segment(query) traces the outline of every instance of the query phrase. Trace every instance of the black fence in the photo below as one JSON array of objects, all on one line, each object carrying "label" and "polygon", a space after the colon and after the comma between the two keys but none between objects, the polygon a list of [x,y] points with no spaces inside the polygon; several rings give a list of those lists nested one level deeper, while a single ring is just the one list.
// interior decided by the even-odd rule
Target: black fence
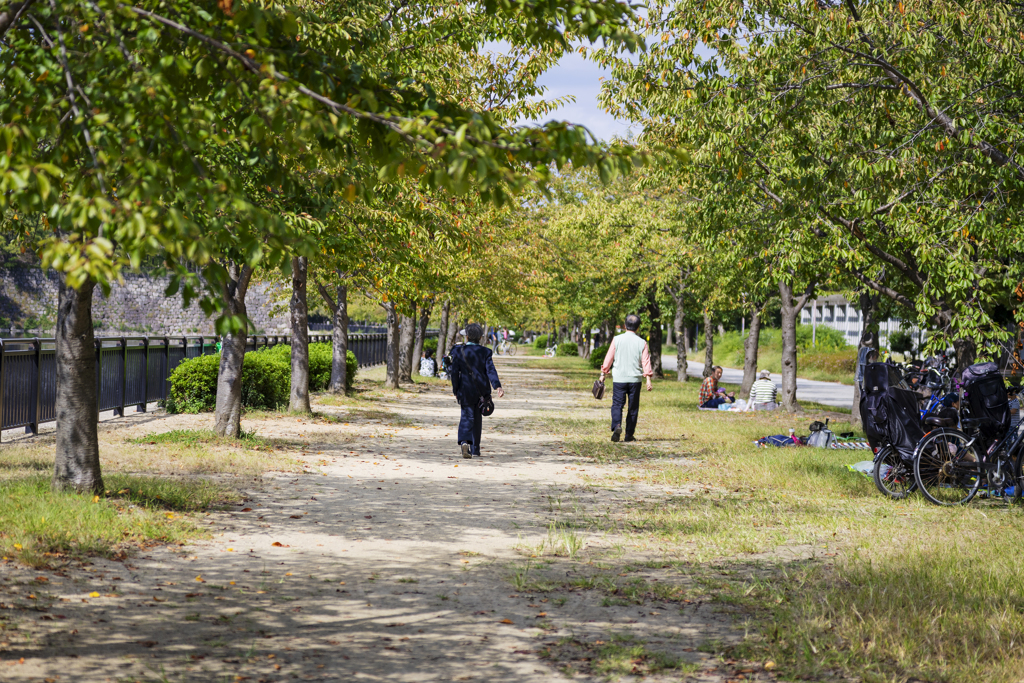
[{"label": "black fence", "polygon": [[[99,412],[111,411],[122,417],[126,408],[135,407],[144,413],[148,403],[164,400],[168,394],[170,373],[185,359],[217,353],[219,337],[158,337],[125,336],[96,338],[97,388]],[[55,340],[51,338],[0,339],[0,429],[25,428],[27,432],[38,433],[39,424],[56,420],[56,373]],[[360,368],[383,364],[386,358],[387,334],[349,334],[348,348],[356,357]],[[288,335],[257,335],[248,337],[246,351],[289,343]],[[331,342],[331,336],[312,334],[309,342]]]}]

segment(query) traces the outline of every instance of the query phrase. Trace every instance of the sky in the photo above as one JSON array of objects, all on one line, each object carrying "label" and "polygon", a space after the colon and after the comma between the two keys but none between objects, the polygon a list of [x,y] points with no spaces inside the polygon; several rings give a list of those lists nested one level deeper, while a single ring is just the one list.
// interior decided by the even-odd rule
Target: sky
[{"label": "sky", "polygon": [[[601,85],[600,78],[610,76],[609,71],[575,53],[570,53],[562,57],[557,66],[547,72],[539,79],[539,83],[549,88],[543,98],[553,99],[571,95],[575,96],[576,101],[565,105],[549,113],[542,123],[548,120],[562,120],[584,125],[600,139],[609,140],[616,135],[625,137],[630,129],[628,122],[613,117],[599,108],[597,98]],[[634,134],[640,132],[634,128]]]}]

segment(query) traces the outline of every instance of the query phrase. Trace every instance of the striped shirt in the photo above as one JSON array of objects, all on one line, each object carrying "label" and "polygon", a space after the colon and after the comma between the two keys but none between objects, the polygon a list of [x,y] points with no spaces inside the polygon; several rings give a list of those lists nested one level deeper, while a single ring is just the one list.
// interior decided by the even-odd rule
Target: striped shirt
[{"label": "striped shirt", "polygon": [[753,403],[767,403],[776,401],[777,393],[777,386],[769,379],[766,378],[755,381],[752,386],[750,392],[750,401]]}]

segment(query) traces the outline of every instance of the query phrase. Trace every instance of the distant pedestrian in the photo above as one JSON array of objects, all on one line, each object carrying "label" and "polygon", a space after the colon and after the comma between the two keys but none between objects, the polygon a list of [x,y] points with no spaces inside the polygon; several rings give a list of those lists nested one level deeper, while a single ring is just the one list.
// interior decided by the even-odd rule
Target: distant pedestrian
[{"label": "distant pedestrian", "polygon": [[423,353],[420,363],[419,369],[419,373],[421,376],[432,377],[435,375],[436,369],[436,364],[433,356],[434,352],[430,349],[426,349]]},{"label": "distant pedestrian", "polygon": [[613,393],[611,409],[611,439],[614,443],[619,441],[622,429],[622,412],[628,398],[628,406],[625,429],[625,442],[635,441],[634,434],[638,420],[641,380],[646,377],[646,389],[651,392],[653,372],[650,357],[650,351],[647,342],[636,334],[640,324],[640,317],[631,313],[625,319],[626,331],[612,340],[601,368],[601,380],[610,373],[613,379]]},{"label": "distant pedestrian", "polygon": [[752,384],[746,410],[753,410],[757,411],[770,410],[774,410],[778,407],[777,398],[778,388],[770,378],[770,371],[766,370],[762,370],[759,374],[759,379]]},{"label": "distant pedestrian", "polygon": [[452,362],[450,373],[453,391],[461,407],[461,417],[458,429],[458,441],[464,458],[481,455],[480,447],[482,428],[482,410],[485,404],[489,402],[492,386],[500,399],[504,394],[493,362],[491,350],[480,344],[484,332],[480,325],[473,323],[465,328],[466,344],[452,349]]},{"label": "distant pedestrian", "polygon": [[706,409],[717,409],[719,405],[726,403],[733,403],[735,400],[735,394],[731,392],[727,394],[724,390],[718,387],[718,380],[722,377],[723,371],[722,366],[714,366],[710,375],[704,379],[700,389],[699,400],[699,407]]}]

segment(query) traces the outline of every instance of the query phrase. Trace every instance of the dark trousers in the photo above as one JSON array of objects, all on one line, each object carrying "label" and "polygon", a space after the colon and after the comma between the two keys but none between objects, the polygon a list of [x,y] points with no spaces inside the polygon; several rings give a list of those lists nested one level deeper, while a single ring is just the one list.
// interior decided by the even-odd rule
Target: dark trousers
[{"label": "dark trousers", "polygon": [[480,455],[480,447],[482,427],[482,415],[478,407],[464,404],[461,407],[461,416],[458,431],[458,444],[469,443],[471,446],[471,453],[474,455]]},{"label": "dark trousers", "polygon": [[628,405],[625,430],[626,436],[633,436],[638,419],[641,382],[634,383],[613,383],[613,392],[611,408],[611,431],[621,430],[622,412],[628,396]]},{"label": "dark trousers", "polygon": [[709,400],[700,406],[700,408],[711,409],[717,409],[719,405],[733,402],[727,398],[716,397]]}]

